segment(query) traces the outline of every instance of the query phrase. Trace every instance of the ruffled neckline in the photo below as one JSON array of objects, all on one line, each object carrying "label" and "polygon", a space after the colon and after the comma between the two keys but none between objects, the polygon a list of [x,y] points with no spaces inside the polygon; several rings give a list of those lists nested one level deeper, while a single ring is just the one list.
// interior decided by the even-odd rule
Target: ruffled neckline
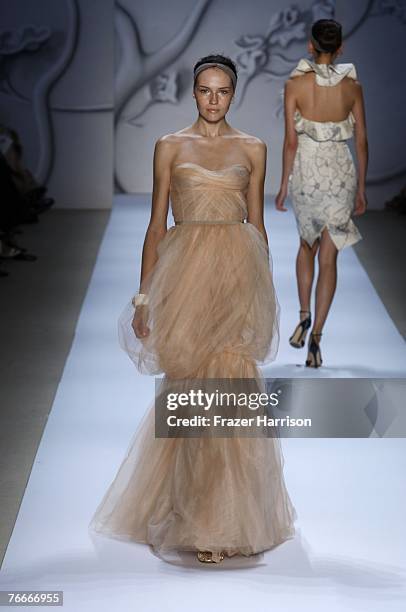
[{"label": "ruffled neckline", "polygon": [[335,86],[346,76],[355,80],[357,76],[356,70],[354,64],[350,63],[332,64],[319,64],[307,58],[302,58],[289,76],[297,76],[311,71],[315,72],[317,84],[323,86]]}]

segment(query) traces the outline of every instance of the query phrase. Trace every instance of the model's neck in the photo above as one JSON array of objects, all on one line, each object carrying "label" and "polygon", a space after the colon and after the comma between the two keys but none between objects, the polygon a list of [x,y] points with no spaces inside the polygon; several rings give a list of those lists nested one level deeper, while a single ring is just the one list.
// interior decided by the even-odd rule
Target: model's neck
[{"label": "model's neck", "polygon": [[314,62],[317,64],[331,64],[334,62],[335,58],[336,57],[332,54],[325,53],[321,53],[316,56],[313,56]]},{"label": "model's neck", "polygon": [[230,127],[224,118],[214,123],[208,122],[200,114],[194,125],[195,129],[200,135],[205,137],[212,138],[218,137],[226,134],[230,132]]}]

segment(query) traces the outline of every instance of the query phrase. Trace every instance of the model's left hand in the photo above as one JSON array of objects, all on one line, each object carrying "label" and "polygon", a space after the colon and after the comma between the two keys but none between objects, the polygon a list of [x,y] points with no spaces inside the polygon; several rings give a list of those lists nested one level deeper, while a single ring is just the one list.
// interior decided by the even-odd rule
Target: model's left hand
[{"label": "model's left hand", "polygon": [[275,205],[277,210],[280,211],[287,211],[288,209],[284,206],[284,202],[287,196],[287,189],[285,188],[281,188],[275,199]]},{"label": "model's left hand", "polygon": [[365,213],[365,212],[367,208],[367,200],[365,192],[361,190],[359,190],[358,192],[357,190],[355,205],[354,212],[354,216],[359,216]]}]

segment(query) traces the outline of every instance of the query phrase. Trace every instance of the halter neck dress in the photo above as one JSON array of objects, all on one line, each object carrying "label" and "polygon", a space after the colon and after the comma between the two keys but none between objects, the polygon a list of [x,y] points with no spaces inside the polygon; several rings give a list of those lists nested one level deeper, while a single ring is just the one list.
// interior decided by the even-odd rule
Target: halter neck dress
[{"label": "halter neck dress", "polygon": [[[304,118],[297,108],[294,115],[295,129],[298,135],[298,145],[292,171],[289,180],[289,192],[292,202],[299,234],[311,247],[326,227],[338,251],[361,240],[361,235],[351,217],[354,208],[357,185],[357,175],[352,155],[347,142],[354,134],[355,118],[351,111],[343,121],[316,121]],[[302,75],[313,70],[316,84],[323,87],[337,87],[345,77],[357,79],[355,66],[351,63],[335,64],[319,64],[307,59],[301,59],[290,76]]]}]

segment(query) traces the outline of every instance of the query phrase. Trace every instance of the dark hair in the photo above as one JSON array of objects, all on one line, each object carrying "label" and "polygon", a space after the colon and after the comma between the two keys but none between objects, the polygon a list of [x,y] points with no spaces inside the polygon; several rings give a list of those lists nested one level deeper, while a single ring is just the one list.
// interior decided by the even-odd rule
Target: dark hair
[{"label": "dark hair", "polygon": [[[237,67],[233,60],[227,56],[220,54],[212,54],[203,57],[198,60],[194,66],[194,71],[201,65],[208,62],[213,62],[224,65],[231,69],[235,75],[237,81],[238,76],[237,73]],[[196,76],[194,79],[194,86],[196,82]]]},{"label": "dark hair", "polygon": [[315,42],[314,46],[317,52],[335,53],[342,44],[342,25],[333,19],[321,19],[312,24],[311,35]]}]

